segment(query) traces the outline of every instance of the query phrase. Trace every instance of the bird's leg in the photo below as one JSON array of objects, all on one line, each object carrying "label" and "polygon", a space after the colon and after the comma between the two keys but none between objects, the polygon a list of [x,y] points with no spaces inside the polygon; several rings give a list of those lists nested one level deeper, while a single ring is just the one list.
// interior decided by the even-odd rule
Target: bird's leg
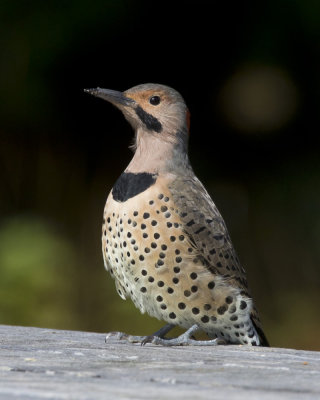
[{"label": "bird's leg", "polygon": [[[165,335],[176,326],[171,324],[167,324],[161,328],[153,334],[148,336],[137,336],[131,335],[121,332],[111,332],[106,335],[105,341],[106,341],[112,337],[119,340],[126,340],[131,343],[141,343],[141,345],[143,345],[150,342],[155,338],[164,338]],[[165,340],[169,340],[171,339],[167,339]]]},{"label": "bird's leg", "polygon": [[208,346],[217,345],[223,342],[221,339],[217,338],[216,339],[201,341],[203,340],[196,340],[191,338],[193,334],[200,330],[200,329],[197,324],[195,324],[185,332],[176,338],[171,339],[167,339],[155,336],[152,340],[151,343],[159,345],[168,346],[187,345],[204,346]]},{"label": "bird's leg", "polygon": [[[145,345],[146,343],[150,343],[152,342],[154,338],[160,338],[164,339],[165,336],[167,333],[175,327],[176,326],[171,324],[167,324],[161,328],[153,334],[145,337],[141,343],[141,345]],[[170,339],[166,339],[164,340],[172,340]]]}]

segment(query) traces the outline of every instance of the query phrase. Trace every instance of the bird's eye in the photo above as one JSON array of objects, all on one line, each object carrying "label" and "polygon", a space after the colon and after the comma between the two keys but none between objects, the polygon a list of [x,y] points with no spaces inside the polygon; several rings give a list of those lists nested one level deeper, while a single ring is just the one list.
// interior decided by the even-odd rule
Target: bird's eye
[{"label": "bird's eye", "polygon": [[160,97],[158,96],[152,96],[152,98],[151,96],[149,100],[150,104],[151,104],[155,106],[159,104],[160,102]]}]

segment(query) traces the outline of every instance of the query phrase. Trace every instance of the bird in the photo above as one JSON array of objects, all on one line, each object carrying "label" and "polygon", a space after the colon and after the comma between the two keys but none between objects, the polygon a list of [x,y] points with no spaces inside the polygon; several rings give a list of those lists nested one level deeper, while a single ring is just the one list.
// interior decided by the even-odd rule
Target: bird
[{"label": "bird", "polygon": [[[109,102],[121,111],[134,130],[133,158],[115,183],[108,196],[103,213],[102,248],[105,267],[115,281],[116,290],[122,299],[130,299],[141,312],[166,322],[165,326],[152,335],[132,337],[145,344],[149,342],[165,346],[182,345],[200,345],[239,344],[253,346],[270,346],[263,331],[258,313],[248,287],[245,270],[241,265],[222,216],[205,188],[193,171],[188,154],[188,142],[190,130],[190,112],[182,96],[172,88],[161,84],[149,83],[135,86],[123,92],[103,88],[83,89],[88,93]],[[166,334],[176,326],[182,327],[186,331],[176,338],[167,338]],[[194,334],[199,331],[206,333],[209,340],[196,340]]]}]

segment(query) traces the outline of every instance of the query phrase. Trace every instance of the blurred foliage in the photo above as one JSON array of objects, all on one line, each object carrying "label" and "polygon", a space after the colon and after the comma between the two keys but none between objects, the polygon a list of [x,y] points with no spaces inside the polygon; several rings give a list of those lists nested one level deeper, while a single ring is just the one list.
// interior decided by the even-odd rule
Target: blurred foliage
[{"label": "blurred foliage", "polygon": [[118,0],[18,1],[3,0],[0,5],[0,28],[1,46],[0,69],[0,323],[101,331],[122,330],[138,334],[151,333],[163,324],[138,312],[130,301],[124,302],[117,296],[113,282],[103,268],[100,242],[102,211],[107,194],[132,155],[128,148],[133,132],[119,112],[103,102],[83,95],[82,88],[100,86],[123,90],[140,83],[151,81],[172,85],[185,97],[192,114],[190,155],[196,173],[205,184],[227,222],[234,244],[247,271],[249,283],[261,313],[267,335],[274,346],[320,349],[318,304],[320,300],[319,244],[320,224],[319,91],[320,2],[313,0],[271,0],[265,3],[250,1],[229,3],[215,2],[215,11],[207,1],[161,2]]},{"label": "blurred foliage", "polygon": [[73,289],[69,287],[68,282],[72,278],[71,271],[75,272],[75,262],[73,249],[65,239],[51,231],[50,227],[33,217],[16,217],[2,223],[0,234],[0,254],[1,276],[0,286],[1,296],[1,321],[9,316],[14,321],[18,321],[22,324],[32,324],[36,326],[40,324],[54,325],[61,322],[68,323],[68,318],[72,313],[72,297]]}]

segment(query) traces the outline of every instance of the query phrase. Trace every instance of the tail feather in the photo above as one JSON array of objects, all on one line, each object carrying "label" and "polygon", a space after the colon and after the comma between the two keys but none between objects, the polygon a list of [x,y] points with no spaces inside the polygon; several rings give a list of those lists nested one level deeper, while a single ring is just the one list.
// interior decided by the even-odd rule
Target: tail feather
[{"label": "tail feather", "polygon": [[260,341],[260,346],[265,347],[270,347],[270,345],[261,327],[257,326],[256,322],[255,322],[254,318],[251,318],[251,320],[255,328],[257,333],[258,333]]}]

